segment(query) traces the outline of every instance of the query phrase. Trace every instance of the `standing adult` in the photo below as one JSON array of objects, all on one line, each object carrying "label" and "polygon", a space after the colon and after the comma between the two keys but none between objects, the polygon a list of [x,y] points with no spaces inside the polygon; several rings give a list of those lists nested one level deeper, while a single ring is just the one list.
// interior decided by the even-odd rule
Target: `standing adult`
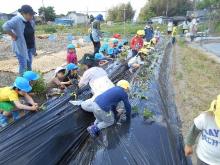
[{"label": "standing adult", "polygon": [[15,53],[19,63],[19,75],[23,75],[24,72],[28,70],[32,70],[32,62],[33,56],[35,53],[35,28],[34,30],[35,24],[33,20],[33,16],[36,14],[30,5],[24,5],[18,10],[18,14],[8,21],[3,25],[3,30],[12,38],[13,42],[13,52]]},{"label": "standing adult", "polygon": [[95,19],[91,24],[91,29],[90,38],[93,43],[94,47],[94,55],[99,52],[99,50],[101,46],[100,40],[101,36],[102,36],[101,31],[100,25],[103,20],[104,22],[103,16],[104,15],[100,14],[98,15],[97,15]]},{"label": "standing adult", "polygon": [[145,38],[147,42],[150,42],[151,38],[152,39],[154,35],[154,30],[152,26],[152,22],[150,21],[148,21],[146,26],[145,27],[144,32],[145,30]]},{"label": "standing adult", "polygon": [[167,27],[167,34],[170,35],[172,34],[173,26],[173,20],[169,20]]}]

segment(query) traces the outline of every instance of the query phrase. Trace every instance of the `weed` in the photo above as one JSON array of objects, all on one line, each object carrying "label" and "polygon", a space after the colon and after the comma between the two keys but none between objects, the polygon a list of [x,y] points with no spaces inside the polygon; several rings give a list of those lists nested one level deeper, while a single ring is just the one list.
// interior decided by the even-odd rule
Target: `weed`
[{"label": "weed", "polygon": [[39,95],[44,95],[45,94],[47,89],[45,81],[44,81],[42,73],[38,72],[40,74],[40,78],[35,82],[32,88],[32,92],[35,93],[37,94],[35,95],[41,96]]},{"label": "weed", "polygon": [[153,117],[153,113],[146,108],[145,108],[143,112],[143,116],[145,120],[146,119]]},{"label": "weed", "polygon": [[138,113],[138,107],[137,106],[133,106],[132,108],[132,112],[137,113]]}]

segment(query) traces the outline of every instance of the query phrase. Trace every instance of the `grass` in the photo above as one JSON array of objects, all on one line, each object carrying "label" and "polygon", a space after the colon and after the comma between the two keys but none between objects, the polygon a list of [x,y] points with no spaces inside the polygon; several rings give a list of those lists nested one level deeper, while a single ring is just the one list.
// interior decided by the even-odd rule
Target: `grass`
[{"label": "grass", "polygon": [[220,65],[211,59],[209,59],[207,55],[200,51],[186,46],[181,47],[177,47],[179,48],[177,52],[175,52],[179,54],[179,61],[182,68],[181,70],[177,70],[174,77],[175,77],[179,89],[176,90],[179,95],[182,108],[191,119],[192,120],[196,116],[202,111],[206,111],[209,107],[212,100],[216,98],[216,97],[220,92],[220,88],[219,84],[220,80]]}]

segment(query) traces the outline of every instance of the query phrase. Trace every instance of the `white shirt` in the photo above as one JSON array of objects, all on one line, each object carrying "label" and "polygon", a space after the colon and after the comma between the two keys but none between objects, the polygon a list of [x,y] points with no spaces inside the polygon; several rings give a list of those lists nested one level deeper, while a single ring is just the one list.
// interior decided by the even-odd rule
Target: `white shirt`
[{"label": "white shirt", "polygon": [[204,162],[211,165],[220,165],[220,128],[217,127],[214,116],[208,112],[204,112],[194,119],[194,123],[197,128],[202,131],[201,135],[199,137],[197,148],[197,150],[196,150],[198,158]]},{"label": "white shirt", "polygon": [[101,94],[107,90],[113,87],[114,87],[114,85],[110,79],[109,79],[107,74],[105,70],[100,67],[93,67],[85,71],[81,79],[80,78],[79,86],[87,85],[89,83],[90,86],[92,90],[93,95],[95,95],[92,97],[95,97]]},{"label": "white shirt", "polygon": [[132,58],[131,58],[128,63],[129,68],[130,67],[134,64],[140,64],[140,65],[144,64],[144,61],[141,60],[140,56],[136,56]]},{"label": "white shirt", "polygon": [[173,23],[171,22],[169,22],[168,25],[168,31],[172,31],[173,27]]}]

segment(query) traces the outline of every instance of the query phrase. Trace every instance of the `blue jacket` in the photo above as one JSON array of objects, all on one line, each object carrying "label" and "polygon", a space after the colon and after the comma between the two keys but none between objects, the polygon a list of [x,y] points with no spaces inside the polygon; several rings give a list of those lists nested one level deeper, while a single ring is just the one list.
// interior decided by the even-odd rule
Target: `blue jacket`
[{"label": "blue jacket", "polygon": [[129,103],[128,95],[124,90],[123,88],[117,86],[108,90],[102,94],[96,97],[95,101],[103,111],[109,112],[110,110],[115,111],[116,111],[117,106],[119,102],[123,101],[125,107],[126,113],[127,118],[130,118],[131,108],[130,101]]},{"label": "blue jacket", "polygon": [[145,28],[145,38],[148,43],[151,39],[152,39],[154,35],[154,31],[153,28],[149,27]]},{"label": "blue jacket", "polygon": [[[28,51],[26,43],[24,36],[24,34],[25,24],[24,24],[22,19],[21,16],[17,15],[12,18],[12,19],[8,21],[2,26],[4,31],[11,31],[16,34],[17,38],[17,40],[12,42],[14,43],[12,44],[13,52],[16,53],[17,53],[23,56],[27,59],[28,59]],[[30,21],[34,29],[35,27],[34,21]]]}]

